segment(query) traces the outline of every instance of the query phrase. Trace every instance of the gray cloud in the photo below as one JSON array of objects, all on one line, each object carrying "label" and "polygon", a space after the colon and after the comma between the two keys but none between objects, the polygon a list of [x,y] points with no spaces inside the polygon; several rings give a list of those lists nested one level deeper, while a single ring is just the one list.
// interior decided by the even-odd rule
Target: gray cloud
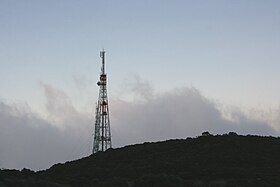
[{"label": "gray cloud", "polygon": [[94,81],[90,80],[86,77],[82,75],[72,75],[72,78],[73,82],[78,89],[84,89],[88,87],[88,86],[92,86],[94,83]]},{"label": "gray cloud", "polygon": [[37,170],[40,169],[45,169],[58,162],[64,162],[68,160],[72,160],[90,154],[91,142],[91,126],[89,117],[76,111],[65,93],[46,84],[41,84],[43,85],[47,100],[46,106],[50,119],[44,119],[30,110],[32,109],[20,108],[15,105],[8,105],[0,101],[0,168],[17,168],[19,169],[24,167]]},{"label": "gray cloud", "polygon": [[185,138],[189,136],[196,136],[200,134],[204,131],[210,131],[211,133],[218,134],[226,133],[232,131],[242,134],[275,135],[279,135],[279,133],[270,126],[267,122],[260,120],[256,120],[247,116],[239,110],[229,111],[233,120],[229,120],[223,117],[222,113],[218,108],[216,104],[208,99],[201,95],[199,91],[193,88],[183,88],[159,94],[149,98],[146,98],[145,102],[141,102],[137,103],[118,99],[111,100],[112,108],[113,123],[112,127],[116,134],[116,143],[121,145],[129,143],[136,143],[146,141],[154,141],[163,140],[171,138]]},{"label": "gray cloud", "polygon": [[67,125],[68,128],[82,122],[84,125],[85,121],[84,120],[88,118],[87,116],[80,113],[76,110],[71,101],[71,100],[65,92],[59,89],[57,89],[48,84],[42,83],[41,82],[41,86],[45,89],[44,90],[46,101],[46,108],[48,116],[48,120],[52,121],[54,124],[62,126]]},{"label": "gray cloud", "polygon": [[[133,91],[136,92],[136,96],[142,95],[144,97],[137,101],[127,101],[115,98],[110,100],[111,127],[114,147],[118,147],[124,145],[149,141],[157,141],[172,138],[183,138],[200,135],[204,131],[209,131],[215,134],[220,134],[232,131],[242,134],[279,135],[279,131],[274,130],[266,121],[250,118],[239,110],[229,111],[232,120],[226,119],[216,104],[203,96],[199,91],[194,88],[182,88],[159,94],[155,94],[151,86],[146,82],[142,83],[140,79],[137,84],[133,85]],[[87,155],[91,152],[93,128],[94,124],[93,115],[88,114],[84,114],[76,110],[70,99],[65,92],[45,83],[41,83],[45,93],[47,117],[43,118],[27,107],[21,107],[0,102],[0,168],[21,168],[25,167],[37,170],[47,168],[56,163],[79,158]],[[145,95],[146,91],[149,96]]]},{"label": "gray cloud", "polygon": [[128,88],[137,96],[141,98],[139,99],[150,99],[154,94],[154,90],[153,88],[148,81],[144,81],[139,77],[141,76],[136,75],[129,81],[131,82],[127,82]]},{"label": "gray cloud", "polygon": [[119,87],[123,87],[122,88],[117,98],[119,99],[124,98],[129,98],[129,100],[133,100],[133,102],[138,101],[145,101],[145,100],[150,98],[153,97],[154,93],[154,90],[149,81],[143,81],[139,75],[135,74],[134,75],[130,76],[123,80],[122,85]]}]

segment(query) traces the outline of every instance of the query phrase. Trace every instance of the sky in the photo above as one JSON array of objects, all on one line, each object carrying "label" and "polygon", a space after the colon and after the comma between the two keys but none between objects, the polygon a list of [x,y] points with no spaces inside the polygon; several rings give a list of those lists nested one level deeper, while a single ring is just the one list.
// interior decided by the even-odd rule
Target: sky
[{"label": "sky", "polygon": [[95,104],[98,96],[97,82],[101,65],[99,50],[106,49],[106,70],[108,74],[108,90],[113,146],[118,147],[148,141],[160,141],[172,138],[196,137],[206,130],[216,135],[232,131],[242,134],[251,134],[280,136],[280,89],[279,85],[280,75],[280,0],[171,0],[114,1],[68,0],[0,0],[0,168],[28,168],[36,170],[45,169],[58,162],[63,162],[86,156],[91,154]]}]

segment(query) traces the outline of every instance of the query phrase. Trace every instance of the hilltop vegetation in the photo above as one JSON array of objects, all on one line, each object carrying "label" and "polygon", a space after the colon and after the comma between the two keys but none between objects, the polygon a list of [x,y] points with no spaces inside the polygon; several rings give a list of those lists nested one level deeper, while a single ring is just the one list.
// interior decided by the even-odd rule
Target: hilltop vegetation
[{"label": "hilltop vegetation", "polygon": [[162,142],[138,144],[116,149],[111,149],[104,152],[100,152],[85,158],[63,164],[57,164],[44,171],[35,172],[25,169],[21,171],[11,170],[4,170],[0,171],[0,187],[5,186],[70,186],[119,187],[164,187],[203,186],[277,186],[280,182],[280,138],[270,137],[250,136],[240,136],[235,133],[231,133],[224,135],[212,135],[205,132],[202,136],[195,138],[191,138],[176,140],[170,140]]}]

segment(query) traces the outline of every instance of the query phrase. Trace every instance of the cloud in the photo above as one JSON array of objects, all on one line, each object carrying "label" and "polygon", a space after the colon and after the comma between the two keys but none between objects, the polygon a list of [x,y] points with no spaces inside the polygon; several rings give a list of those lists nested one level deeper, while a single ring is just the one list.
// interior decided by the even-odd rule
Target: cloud
[{"label": "cloud", "polygon": [[46,106],[48,113],[48,118],[46,119],[38,115],[30,109],[23,107],[19,107],[16,105],[9,105],[0,101],[0,168],[28,168],[36,170],[45,169],[56,163],[79,158],[90,154],[92,133],[90,118],[84,114],[82,114],[75,110],[70,100],[64,92],[49,85],[42,83],[45,93],[47,102]]},{"label": "cloud", "polygon": [[86,77],[82,75],[72,75],[72,78],[73,82],[78,89],[84,89],[88,87],[89,86],[94,84],[94,81],[90,80]]},{"label": "cloud", "polygon": [[[117,99],[111,100],[111,111],[114,123],[112,124],[113,134],[116,133],[116,137],[113,137],[115,144],[119,145],[143,142],[146,141],[155,141],[173,138],[185,138],[189,136],[196,136],[205,131],[209,131],[215,134],[221,134],[233,131],[242,134],[275,135],[279,135],[279,131],[275,130],[266,120],[262,120],[251,117],[242,112],[238,109],[225,111],[221,111],[216,103],[206,98],[195,88],[182,88],[159,94],[149,94],[154,96],[152,97],[145,97],[145,100],[140,102],[128,101],[121,99]],[[138,91],[141,93],[147,88],[142,89],[141,83]],[[230,119],[224,117],[224,113],[225,113],[232,118]]]},{"label": "cloud", "polygon": [[141,76],[135,75],[131,80],[130,78],[130,82],[127,82],[127,85],[131,92],[135,94],[139,98],[140,96],[140,99],[150,99],[154,94],[154,90],[153,88],[148,81],[144,81],[139,77]]},{"label": "cloud", "polygon": [[73,105],[71,100],[65,92],[59,89],[57,89],[50,85],[41,82],[41,85],[44,89],[45,96],[46,100],[47,120],[52,122],[52,123],[61,126],[59,127],[63,127],[66,125],[69,129],[69,127],[82,122],[84,125],[85,119],[89,118],[87,116],[78,112]]},{"label": "cloud", "polygon": [[135,74],[131,76],[130,76],[123,81],[121,92],[118,94],[117,98],[121,99],[122,98],[126,98],[126,100],[131,100],[134,102],[140,102],[150,98],[154,96],[154,90],[149,81],[143,81],[139,75]]},{"label": "cloud", "polygon": [[[116,98],[110,99],[110,110],[112,137],[114,147],[118,147],[130,144],[148,141],[158,141],[173,138],[185,138],[190,136],[194,137],[205,131],[209,131],[214,134],[221,134],[233,131],[242,134],[279,135],[279,131],[275,130],[275,123],[272,128],[265,118],[259,119],[243,113],[240,109],[230,110],[221,110],[216,103],[206,98],[196,88],[182,88],[156,94],[148,82],[142,82],[139,78],[136,84],[131,84],[132,88],[127,88],[132,90],[136,97],[142,97],[138,100],[124,100],[124,98]],[[7,104],[0,101],[0,168],[16,168],[20,169],[24,167],[37,170],[40,169],[45,169],[56,163],[77,159],[90,154],[92,147],[92,137],[94,124],[93,113],[87,114],[79,112],[72,103],[71,100],[64,91],[45,83],[41,83],[46,99],[46,117],[42,117],[27,106],[23,107],[16,105]],[[278,110],[273,119],[276,121],[280,116]]]}]

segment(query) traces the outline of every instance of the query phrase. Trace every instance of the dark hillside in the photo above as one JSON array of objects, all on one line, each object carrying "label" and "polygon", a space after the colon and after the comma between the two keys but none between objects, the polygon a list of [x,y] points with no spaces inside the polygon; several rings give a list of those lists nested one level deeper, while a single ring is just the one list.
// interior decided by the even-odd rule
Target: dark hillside
[{"label": "dark hillside", "polygon": [[240,136],[233,133],[214,136],[207,134],[197,138],[189,138],[182,140],[170,140],[163,142],[149,143],[127,146],[123,148],[109,150],[103,153],[101,152],[85,158],[63,164],[56,164],[47,170],[34,173],[30,171],[28,175],[30,180],[37,181],[43,184],[49,184],[49,186],[63,185],[76,186],[128,186],[137,187],[170,186],[174,187],[179,186],[278,186],[280,182],[280,138],[252,136]]}]

